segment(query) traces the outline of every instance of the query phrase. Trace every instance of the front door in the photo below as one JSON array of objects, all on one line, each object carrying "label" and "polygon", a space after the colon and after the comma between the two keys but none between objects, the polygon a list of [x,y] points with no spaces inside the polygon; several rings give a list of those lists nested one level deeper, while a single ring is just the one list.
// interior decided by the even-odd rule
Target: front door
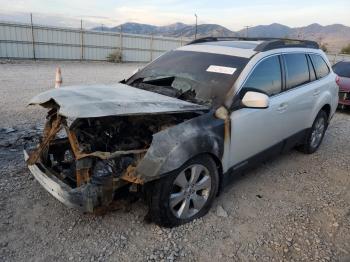
[{"label": "front door", "polygon": [[288,109],[288,96],[282,93],[282,80],[281,59],[279,55],[275,55],[266,58],[259,63],[252,72],[243,86],[240,92],[245,92],[245,90],[252,89],[260,90],[268,95],[270,99],[269,107],[265,109],[259,109],[243,108],[236,110],[231,113],[231,136],[230,155],[228,160],[230,167],[234,166],[239,167],[246,164],[248,159],[253,156],[276,145],[283,140],[285,128],[284,126],[288,120],[285,115]]}]

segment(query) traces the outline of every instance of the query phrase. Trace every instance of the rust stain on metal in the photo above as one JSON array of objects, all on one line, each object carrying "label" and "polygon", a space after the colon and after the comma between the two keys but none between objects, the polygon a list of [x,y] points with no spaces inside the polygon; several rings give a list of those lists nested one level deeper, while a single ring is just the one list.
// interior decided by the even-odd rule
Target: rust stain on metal
[{"label": "rust stain on metal", "polygon": [[82,168],[84,169],[77,170],[76,173],[76,180],[77,178],[76,182],[78,187],[89,182],[91,177],[90,174],[90,169],[88,168]]},{"label": "rust stain on metal", "polygon": [[139,184],[144,184],[144,180],[139,177],[135,176],[135,172],[136,168],[135,166],[129,165],[126,170],[124,174],[121,177],[121,179],[125,180],[132,183]]},{"label": "rust stain on metal", "polygon": [[122,155],[133,154],[138,154],[143,153],[147,151],[147,149],[140,149],[136,150],[127,150],[123,151],[107,152],[98,151],[90,153],[80,153],[77,155],[77,159],[80,159],[86,157],[92,156],[97,157],[101,159],[108,159],[117,157]]},{"label": "rust stain on metal", "polygon": [[69,130],[67,126],[65,126],[66,131],[68,138],[69,141],[74,155],[76,159],[80,154],[80,152],[78,140],[75,133]]},{"label": "rust stain on metal", "polygon": [[49,121],[46,123],[42,142],[39,145],[29,156],[29,157],[26,161],[28,165],[32,165],[36,163],[39,159],[41,155],[41,154],[48,146],[51,140],[53,140],[62,127],[61,126],[61,122],[62,120],[60,116],[57,116],[53,121]]}]

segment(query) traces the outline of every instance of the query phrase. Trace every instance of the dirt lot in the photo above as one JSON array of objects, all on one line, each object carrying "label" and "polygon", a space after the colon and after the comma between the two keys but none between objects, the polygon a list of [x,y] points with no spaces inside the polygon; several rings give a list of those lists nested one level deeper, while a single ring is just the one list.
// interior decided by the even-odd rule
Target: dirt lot
[{"label": "dirt lot", "polygon": [[[18,62],[0,64],[0,104],[1,128],[11,127],[15,129],[1,130],[0,151],[0,261],[214,261],[304,261],[350,261],[350,112],[337,113],[328,129],[324,142],[316,154],[306,155],[293,151],[265,164],[233,181],[216,200],[212,209],[207,216],[192,223],[172,229],[165,229],[143,221],[148,209],[142,201],[131,204],[102,216],[85,215],[67,208],[52,197],[33,179],[26,167],[22,157],[21,146],[28,131],[37,132],[44,119],[44,110],[36,108],[27,108],[26,103],[33,95],[53,87],[54,72],[57,64],[62,66],[63,80],[65,85],[85,83],[113,83],[127,76],[139,66],[135,64],[116,65],[104,63],[52,62]],[[8,137],[16,137],[9,142]]]}]

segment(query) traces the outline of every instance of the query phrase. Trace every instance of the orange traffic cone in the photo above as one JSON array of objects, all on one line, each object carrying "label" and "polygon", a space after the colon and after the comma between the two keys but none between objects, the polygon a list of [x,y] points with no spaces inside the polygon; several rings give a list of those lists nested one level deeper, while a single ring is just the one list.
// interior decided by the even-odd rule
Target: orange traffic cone
[{"label": "orange traffic cone", "polygon": [[59,88],[61,86],[62,82],[61,68],[59,67],[57,67],[56,71],[55,84],[55,88]]}]

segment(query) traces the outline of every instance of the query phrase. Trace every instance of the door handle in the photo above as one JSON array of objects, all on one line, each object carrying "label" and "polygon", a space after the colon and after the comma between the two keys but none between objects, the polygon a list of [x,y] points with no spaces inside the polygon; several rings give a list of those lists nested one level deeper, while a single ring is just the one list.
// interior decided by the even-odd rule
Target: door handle
[{"label": "door handle", "polygon": [[281,113],[285,112],[288,107],[288,104],[286,103],[281,103],[278,108],[277,111]]}]

